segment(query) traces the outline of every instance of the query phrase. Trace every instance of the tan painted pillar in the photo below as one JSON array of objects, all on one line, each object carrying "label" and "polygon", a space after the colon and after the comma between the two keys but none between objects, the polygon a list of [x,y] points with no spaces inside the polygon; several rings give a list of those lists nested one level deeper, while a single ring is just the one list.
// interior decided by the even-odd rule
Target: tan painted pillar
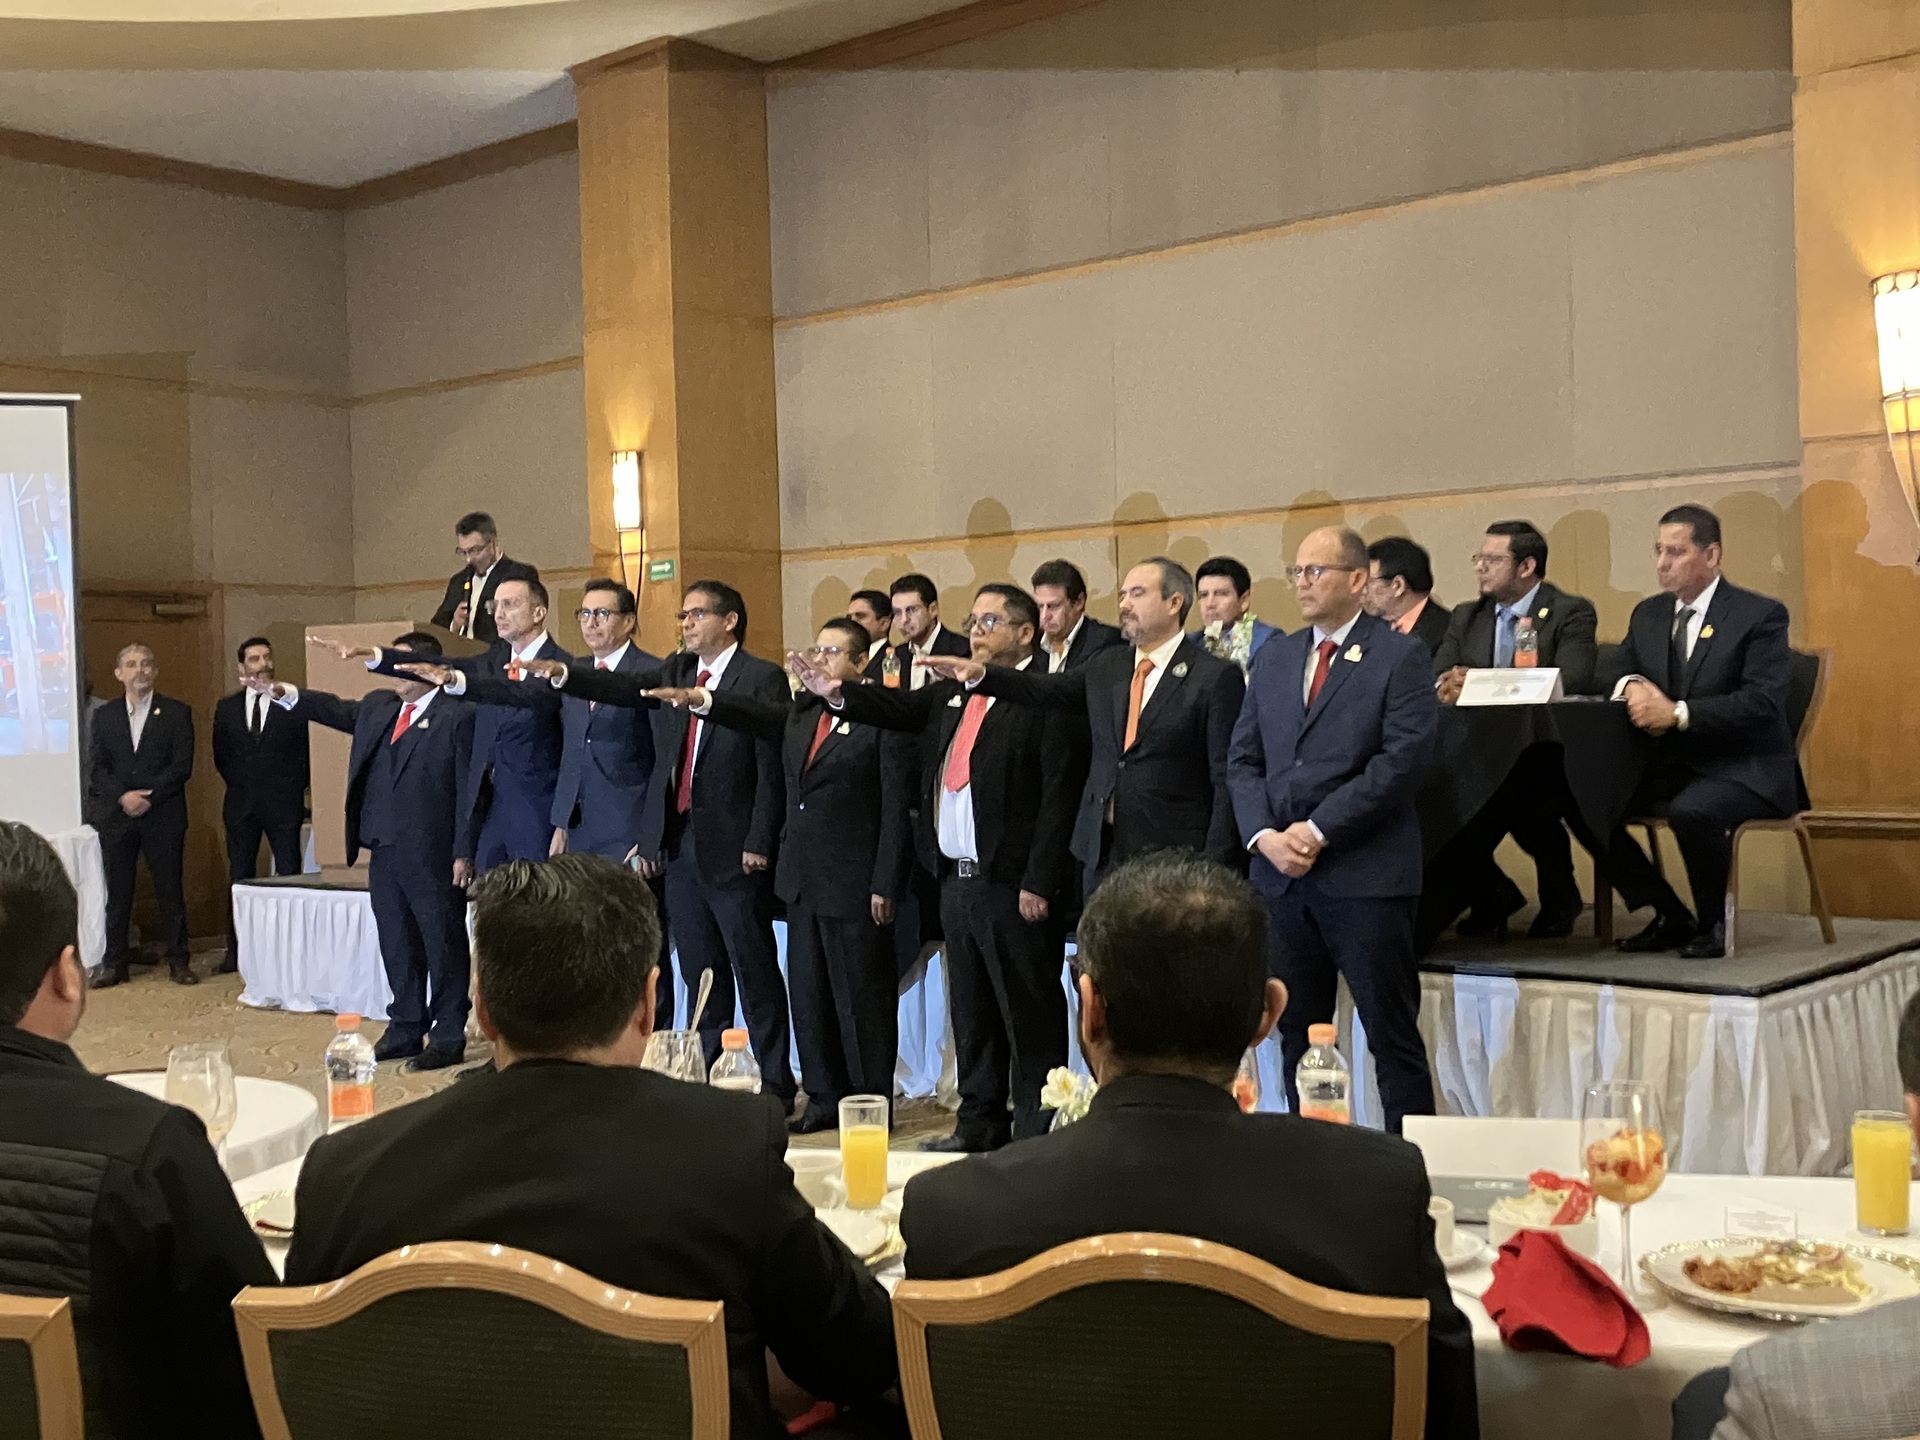
[{"label": "tan painted pillar", "polygon": [[[641,642],[662,655],[677,647],[676,612],[684,584],[703,577],[728,581],[743,593],[750,616],[749,646],[776,657],[781,645],[780,530],[775,418],[765,102],[759,67],[687,41],[664,40],[583,64],[573,72],[578,97],[587,455],[595,567],[626,574],[641,597]],[[625,449],[644,455],[644,530],[641,536],[616,534],[612,507],[611,456]],[[672,579],[649,578],[671,564]]]},{"label": "tan painted pillar", "polygon": [[1920,689],[1920,532],[1900,488],[1883,426],[1871,286],[1877,275],[1920,266],[1920,0],[1797,0],[1794,5],[1796,234],[1801,429],[1805,448],[1802,512],[1806,602],[1801,644],[1832,648],[1834,659],[1826,701],[1809,746],[1809,781],[1816,809],[1842,812],[1823,828],[1819,854],[1834,910],[1847,914],[1920,917]]}]

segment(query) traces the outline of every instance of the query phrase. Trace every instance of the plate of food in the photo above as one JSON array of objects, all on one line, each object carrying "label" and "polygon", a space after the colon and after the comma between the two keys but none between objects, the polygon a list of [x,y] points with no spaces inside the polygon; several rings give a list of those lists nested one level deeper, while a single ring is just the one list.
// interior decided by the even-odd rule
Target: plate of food
[{"label": "plate of food", "polygon": [[1853,1314],[1886,1301],[1920,1296],[1920,1259],[1889,1251],[1822,1240],[1769,1241],[1727,1239],[1675,1243],[1642,1256],[1639,1266],[1647,1277],[1673,1297],[1705,1309],[1794,1323]]},{"label": "plate of food", "polygon": [[857,1210],[844,1207],[832,1207],[816,1210],[819,1220],[840,1239],[857,1258],[864,1259],[883,1250],[890,1241],[891,1227],[885,1217],[872,1210]]},{"label": "plate of food", "polygon": [[294,1191],[280,1190],[261,1196],[247,1203],[243,1208],[243,1212],[258,1234],[266,1239],[285,1240],[291,1237],[295,1224]]},{"label": "plate of food", "polygon": [[1529,1176],[1527,1194],[1497,1198],[1488,1207],[1489,1240],[1496,1250],[1521,1231],[1536,1230],[1556,1234],[1572,1249],[1592,1259],[1598,1253],[1598,1224],[1593,1210],[1595,1191],[1584,1181],[1541,1169]]}]

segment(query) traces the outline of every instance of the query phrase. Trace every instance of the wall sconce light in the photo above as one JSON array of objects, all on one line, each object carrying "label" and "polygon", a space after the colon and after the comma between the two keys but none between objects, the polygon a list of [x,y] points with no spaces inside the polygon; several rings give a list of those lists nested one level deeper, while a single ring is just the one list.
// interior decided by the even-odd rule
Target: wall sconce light
[{"label": "wall sconce light", "polygon": [[1877,328],[1884,411],[1890,447],[1903,490],[1916,521],[1920,523],[1920,270],[1907,270],[1879,277],[1873,283],[1875,319]]},{"label": "wall sconce light", "polygon": [[640,451],[614,451],[612,461],[613,516],[616,531],[623,534],[639,531],[642,527],[642,455]]}]

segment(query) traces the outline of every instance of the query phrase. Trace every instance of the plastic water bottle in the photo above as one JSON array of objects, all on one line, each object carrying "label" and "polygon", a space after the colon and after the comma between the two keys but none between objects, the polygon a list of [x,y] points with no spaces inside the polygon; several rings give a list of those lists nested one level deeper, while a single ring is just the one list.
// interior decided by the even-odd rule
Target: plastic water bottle
[{"label": "plastic water bottle", "polygon": [[882,654],[882,681],[884,688],[896,689],[902,686],[902,667],[899,655],[893,648],[889,647]]},{"label": "plastic water bottle", "polygon": [[709,1085],[718,1089],[756,1094],[762,1090],[762,1071],[748,1049],[748,1031],[730,1027],[722,1032],[722,1053],[713,1064],[709,1076]]},{"label": "plastic water bottle", "polygon": [[377,1066],[373,1045],[360,1033],[361,1015],[344,1013],[336,1017],[336,1034],[327,1047],[324,1058],[328,1087],[328,1110],[329,1132],[370,1117],[374,1112],[374,1078]]},{"label": "plastic water bottle", "polygon": [[1539,638],[1529,617],[1521,617],[1515,621],[1514,646],[1512,664],[1513,668],[1536,668],[1539,663]]},{"label": "plastic water bottle", "polygon": [[1350,1102],[1351,1077],[1347,1062],[1336,1047],[1337,1031],[1333,1024],[1312,1024],[1308,1030],[1309,1047],[1296,1068],[1296,1085],[1302,1117],[1346,1123],[1351,1121]]}]

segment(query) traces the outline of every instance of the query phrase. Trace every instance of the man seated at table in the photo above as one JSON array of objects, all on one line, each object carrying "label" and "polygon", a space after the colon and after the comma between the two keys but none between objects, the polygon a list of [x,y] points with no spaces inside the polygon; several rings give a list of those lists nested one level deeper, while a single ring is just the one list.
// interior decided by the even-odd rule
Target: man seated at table
[{"label": "man seated at table", "polygon": [[1266,908],[1251,886],[1214,861],[1163,851],[1117,867],[1088,902],[1078,930],[1081,1045],[1100,1087],[1085,1118],[1070,1127],[913,1178],[906,1188],[902,1224],[910,1278],[969,1279],[1009,1268],[1060,1244],[1095,1235],[1139,1231],[1175,1233],[1235,1247],[1312,1283],[1343,1291],[1429,1301],[1427,1435],[1470,1439],[1479,1433],[1470,1325],[1453,1301],[1435,1244],[1425,1163],[1414,1146],[1382,1132],[1277,1114],[1242,1115],[1230,1088],[1245,1048],[1264,1041],[1287,1003],[1285,985],[1268,977]]},{"label": "man seated at table", "polygon": [[1721,958],[1733,828],[1750,819],[1785,816],[1807,808],[1808,798],[1786,712],[1791,665],[1788,609],[1777,600],[1737,587],[1721,575],[1721,525],[1711,510],[1684,504],[1661,516],[1655,553],[1661,593],[1635,606],[1626,639],[1604,680],[1613,699],[1625,702],[1632,723],[1657,739],[1657,748],[1628,814],[1644,815],[1662,802],[1687,871],[1695,909],[1690,912],[1622,823],[1611,838],[1607,855],[1611,878],[1629,909],[1655,908],[1655,917],[1643,931],[1618,943],[1622,951],[1648,953],[1677,949],[1685,959]]},{"label": "man seated at table", "polygon": [[[1824,1440],[1843,1437],[1893,1437],[1920,1434],[1920,1367],[1913,1362],[1920,1349],[1920,1297],[1879,1305],[1863,1313],[1786,1331],[1736,1352],[1730,1366],[1712,1369],[1695,1378],[1674,1402],[1674,1440]],[[1909,1127],[1920,1137],[1920,993],[1908,999],[1901,1022],[1896,1050]]]},{"label": "man seated at table", "polygon": [[728,1334],[732,1435],[757,1440],[779,1433],[770,1401],[766,1350],[803,1389],[835,1402],[871,1402],[897,1382],[894,1341],[887,1293],[815,1217],[785,1165],[786,1117],[771,1099],[687,1084],[639,1067],[653,1023],[660,926],[651,892],[640,876],[598,855],[568,853],[545,862],[509,861],[473,885],[478,1021],[493,1044],[499,1072],[379,1115],[317,1142],[301,1173],[286,1280],[297,1285],[333,1280],[400,1246],[443,1239],[498,1243],[556,1259],[602,1281],[657,1296],[723,1301]]},{"label": "man seated at table", "polygon": [[24,825],[0,821],[0,1292],[72,1300],[88,1433],[127,1440],[173,1436],[258,1437],[229,1303],[241,1287],[276,1283],[270,1264],[239,1207],[199,1120],[190,1112],[90,1074],[68,1045],[86,1009],[87,981],[78,956],[78,901],[62,862],[44,839]]}]

